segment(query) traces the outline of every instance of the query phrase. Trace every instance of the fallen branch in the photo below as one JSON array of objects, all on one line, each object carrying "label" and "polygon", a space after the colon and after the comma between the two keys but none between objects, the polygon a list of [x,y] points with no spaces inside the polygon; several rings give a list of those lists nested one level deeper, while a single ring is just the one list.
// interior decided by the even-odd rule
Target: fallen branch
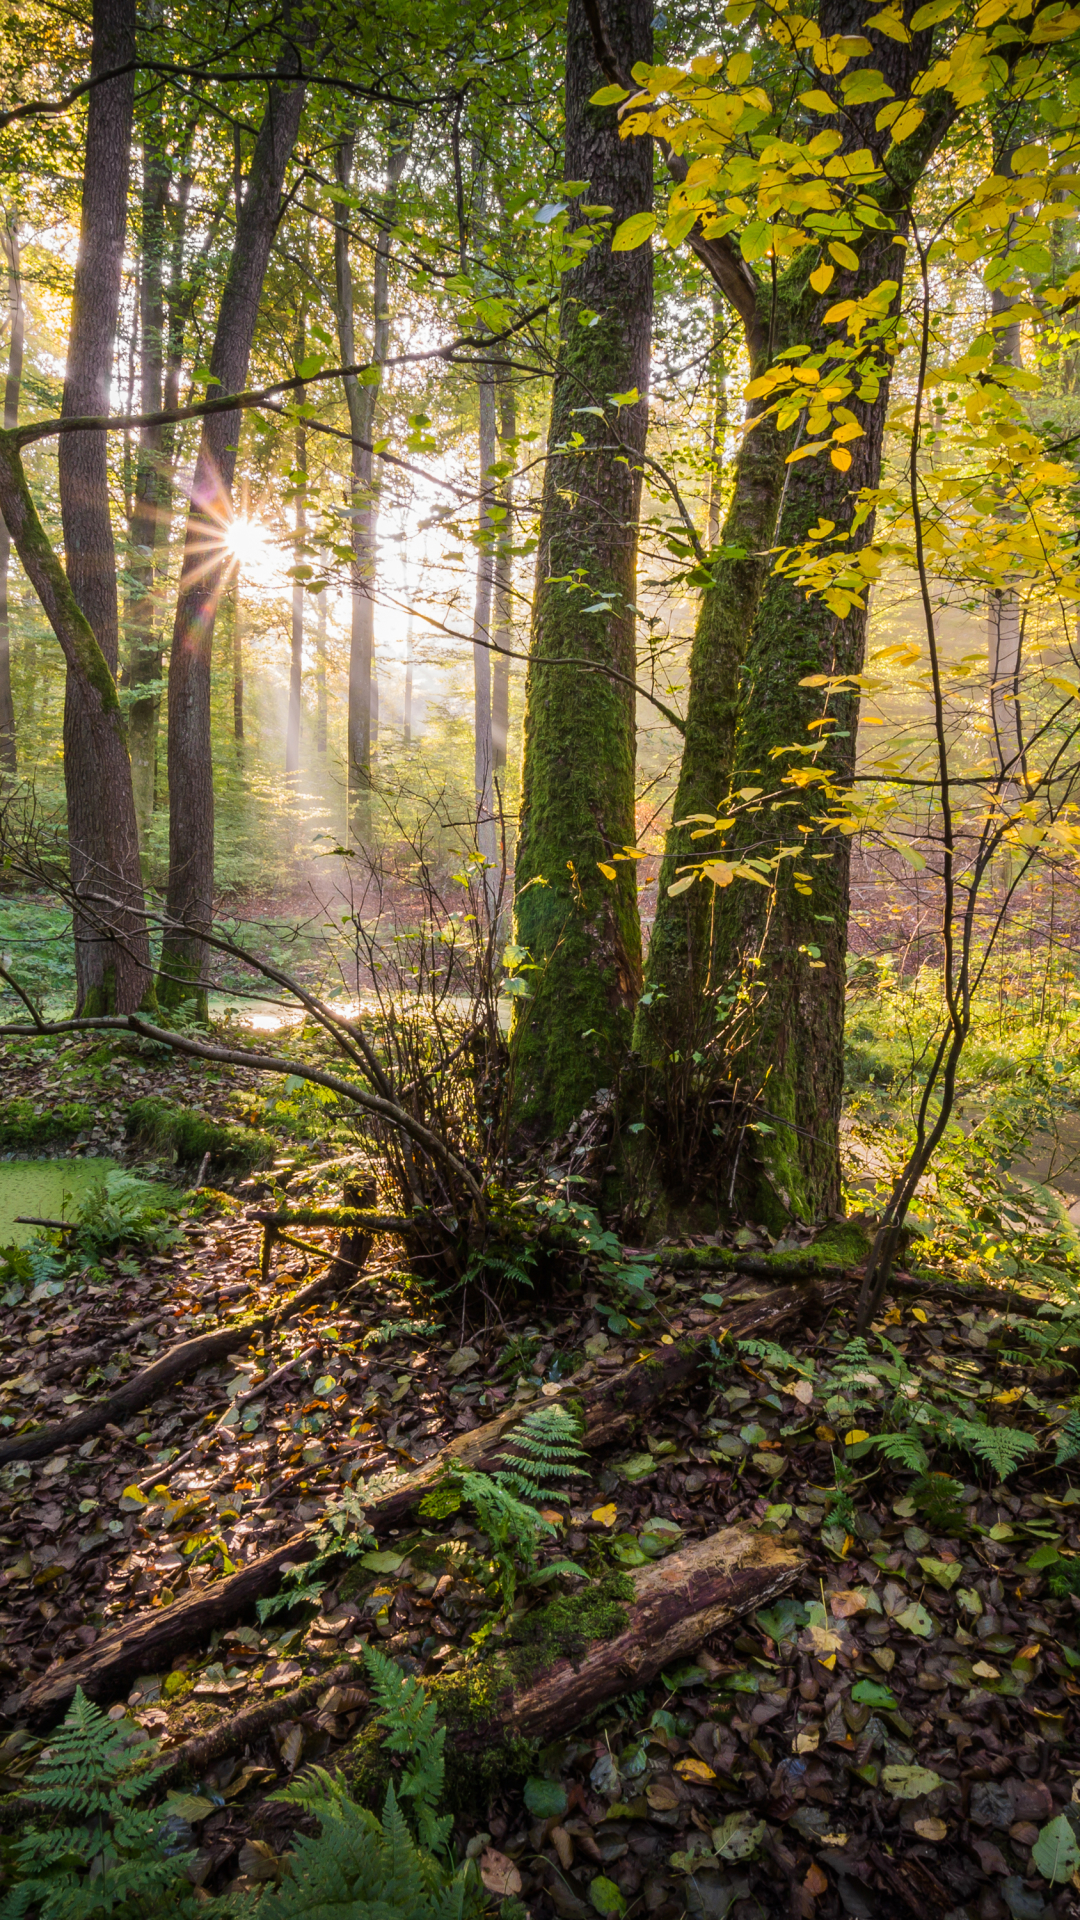
[{"label": "fallen branch", "polygon": [[419,1215],[412,1218],[381,1213],[376,1209],[341,1207],[302,1207],[281,1209],[276,1211],[253,1209],[245,1216],[249,1221],[277,1229],[293,1226],[356,1228],[369,1232],[385,1232],[406,1233],[418,1224],[427,1222],[429,1216]]},{"label": "fallen branch", "polygon": [[774,1536],[736,1525],[632,1574],[635,1590],[625,1629],[612,1639],[595,1643],[578,1659],[563,1658],[527,1685],[507,1688],[482,1726],[454,1728],[454,1744],[467,1751],[484,1751],[506,1733],[548,1741],[571,1730],[612,1697],[647,1685],[669,1665],[696,1651],[710,1636],[734,1620],[760,1607],[794,1584],[804,1564],[801,1556]]},{"label": "fallen branch", "polygon": [[361,1657],[335,1667],[323,1674],[220,1723],[205,1734],[198,1735],[164,1756],[164,1764],[159,1760],[156,1769],[155,1791],[178,1777],[198,1777],[208,1764],[241,1748],[283,1720],[293,1718],[317,1705],[320,1697],[327,1689],[366,1678],[366,1667]]},{"label": "fallen branch", "polygon": [[0,1442],[0,1466],[10,1461],[39,1459],[76,1444],[123,1417],[146,1406],[177,1381],[248,1345],[253,1335],[298,1316],[337,1281],[332,1270],[310,1283],[285,1304],[198,1336],[173,1347],[110,1394],[68,1420],[49,1427],[37,1427]]},{"label": "fallen branch", "polygon": [[[236,1573],[102,1635],[95,1645],[32,1684],[23,1697],[22,1709],[30,1725],[48,1725],[62,1715],[77,1686],[99,1703],[125,1695],[136,1675],[166,1670],[175,1658],[203,1642],[211,1631],[236,1621],[258,1599],[275,1590],[285,1563],[302,1563],[316,1556],[317,1521]],[[804,1287],[767,1295],[639,1357],[633,1364],[582,1391],[568,1382],[560,1397],[576,1403],[583,1422],[581,1445],[592,1452],[629,1436],[644,1411],[693,1381],[708,1357],[709,1342],[725,1337],[740,1338],[777,1330],[815,1305],[825,1312],[850,1294],[850,1282],[837,1282],[812,1292]],[[413,1510],[450,1461],[473,1470],[498,1467],[505,1438],[526,1409],[519,1404],[486,1425],[454,1438],[440,1454],[419,1469],[360,1492],[367,1519],[376,1530],[396,1525]]]}]

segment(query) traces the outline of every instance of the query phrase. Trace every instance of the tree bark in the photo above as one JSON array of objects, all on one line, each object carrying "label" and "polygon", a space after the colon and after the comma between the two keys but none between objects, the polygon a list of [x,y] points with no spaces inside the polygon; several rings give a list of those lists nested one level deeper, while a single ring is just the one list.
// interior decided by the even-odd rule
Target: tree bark
[{"label": "tree bark", "polygon": [[[102,736],[100,691],[88,695],[84,675],[69,673],[65,692],[64,761],[71,878],[79,902],[74,913],[76,1013],[130,1012],[145,1000],[151,979],[131,772],[122,730],[111,725]],[[129,72],[92,89],[89,100],[80,226],[62,410],[62,417],[108,413],[125,239],[135,73]],[[115,547],[110,510],[107,434],[103,432],[61,435],[58,454],[59,489],[67,574],[74,595],[92,630],[112,682],[118,670],[119,629]],[[102,73],[134,59],[136,0],[94,0],[91,73]],[[104,805],[103,737],[114,762],[108,775],[109,805]]]},{"label": "tree bark", "polygon": [[495,525],[492,517],[493,493],[489,470],[496,458],[496,413],[494,377],[490,365],[483,370],[478,384],[479,424],[480,505],[478,516],[478,542],[473,624],[474,711],[474,793],[478,850],[484,861],[489,884],[493,887],[496,864],[496,824],[493,809],[493,737],[491,652],[489,647],[492,610]]},{"label": "tree bark", "polygon": [[[8,361],[4,392],[3,424],[6,431],[17,427],[25,333],[25,305],[22,292],[18,235],[14,221],[6,221],[0,229],[0,245],[6,262]],[[5,524],[0,521],[0,766],[13,776],[17,771],[17,740],[11,677],[11,652],[9,606],[10,538]]]},{"label": "tree bark", "polygon": [[[502,480],[498,495],[498,510],[503,516],[497,526],[493,590],[494,610],[492,638],[501,647],[511,646],[513,631],[513,479],[509,474]],[[506,765],[508,752],[510,663],[505,654],[493,653],[492,658],[492,747],[493,769],[496,774]],[[517,440],[516,395],[510,368],[501,368],[497,381],[499,420],[500,460],[506,462],[514,460]]]},{"label": "tree bark", "polygon": [[[720,891],[703,880],[672,900],[668,890],[678,868],[710,850],[677,823],[669,831],[638,1040],[650,1065],[711,1045],[718,1067],[773,1131],[754,1135],[753,1181],[742,1186],[742,1204],[779,1228],[791,1215],[814,1221],[837,1210],[840,1199],[839,1139],[850,842],[819,828],[820,801],[784,795],[796,801],[776,813],[743,810],[721,850],[729,860],[779,844],[799,848],[799,858],[781,861],[774,888],[738,881]],[[841,620],[772,568],[765,548],[801,545],[819,516],[847,529],[859,488],[878,486],[891,361],[883,346],[872,398],[849,400],[865,434],[851,444],[852,466],[842,474],[825,459],[807,458],[790,465],[771,425],[752,429],[740,448],[724,540],[739,551],[713,564],[713,584],[705,589],[693,645],[684,755],[674,813],[676,823],[694,811],[714,815],[733,788],[773,789],[779,776],[775,750],[808,741],[807,724],[820,713],[820,693],[797,685],[808,674],[857,674],[865,649],[866,611]],[[754,373],[781,349],[800,343],[825,356],[837,337],[823,320],[830,305],[901,277],[903,254],[891,239],[905,230],[907,199],[945,129],[946,118],[930,116],[917,139],[891,159],[881,198],[891,225],[863,236],[858,272],[843,270],[825,298],[815,298],[806,284],[807,264],[797,261],[777,289],[760,286],[756,313],[744,317]],[[904,45],[880,36],[870,59],[899,97],[905,97],[929,57],[930,35],[922,31]],[[838,723],[818,757],[842,783],[853,773],[859,696],[848,694],[829,702]],[[872,106],[845,111],[843,151],[866,147],[879,156],[890,138],[876,128]],[[828,0],[820,22],[822,32],[850,32],[848,0]],[[872,538],[872,520],[852,536],[851,551]]]},{"label": "tree bark", "polygon": [[[300,772],[305,589],[302,579],[294,577],[292,585],[290,667],[285,766],[286,778],[295,782]],[[299,567],[304,561],[307,534],[306,511],[307,449],[306,432],[302,418],[296,420],[294,454],[295,466],[293,484],[295,489],[294,566]],[[297,341],[297,363],[302,363],[306,350],[305,317],[302,310]],[[306,400],[306,389],[302,387],[297,390],[297,406],[302,407]]]},{"label": "tree bark", "polygon": [[[634,864],[626,860],[609,881],[598,867],[635,840],[635,705],[632,689],[600,672],[549,664],[561,655],[609,664],[632,680],[636,661],[636,555],[651,341],[652,263],[650,247],[615,254],[606,240],[595,246],[563,279],[558,350],[540,521],[531,650],[526,686],[522,801],[515,887],[516,938],[539,969],[528,975],[533,998],[515,1001],[516,1118],[531,1131],[559,1132],[616,1072],[629,1047],[634,1007],[640,987],[641,947]],[[582,0],[571,0],[567,28],[564,177],[588,182],[587,199],[612,208],[612,226],[652,205],[652,155],[648,142],[620,139],[616,111],[589,104],[601,81]],[[607,29],[626,67],[651,58],[651,0],[612,0]],[[633,390],[640,398],[616,410],[607,396]],[[603,407],[603,419],[581,410]]]},{"label": "tree bark", "polygon": [[[380,206],[373,278],[372,352],[365,382],[348,375],[343,381],[352,437],[350,504],[352,557],[347,739],[347,782],[353,831],[362,844],[371,833],[372,756],[377,732],[377,687],[374,651],[374,591],[378,503],[372,443],[383,368],[390,344],[389,271],[398,187],[408,158],[409,142],[391,134]],[[338,200],[335,204],[335,282],[337,327],[342,364],[351,366],[357,362],[354,288],[349,248],[349,205]],[[348,135],[335,149],[335,168],[339,187],[351,188],[355,141]]]},{"label": "tree bark", "polygon": [[327,682],[326,673],[327,651],[327,603],[325,587],[318,596],[318,612],[315,647],[316,705],[316,753],[323,758],[327,751]]},{"label": "tree bark", "polygon": [[761,1607],[793,1585],[805,1566],[800,1554],[748,1526],[735,1526],[717,1533],[630,1575],[636,1592],[628,1603],[626,1628],[607,1641],[594,1642],[580,1658],[559,1660],[528,1685],[506,1688],[486,1725],[454,1729],[454,1741],[465,1751],[482,1751],[508,1734],[551,1740],[587,1720],[605,1702],[629,1689],[647,1686],[669,1665],[686,1657],[735,1619]]},{"label": "tree bark", "polygon": [[[191,997],[205,1010],[204,947],[200,932],[213,919],[214,801],[210,714],[212,636],[217,607],[229,563],[226,541],[241,422],[240,413],[221,413],[204,419],[192,487],[168,675],[169,876],[166,903],[168,924],[162,950],[159,997],[169,1007]],[[213,385],[224,394],[244,388],[262,290],[280,210],[286,169],[296,141],[304,99],[304,84],[290,79],[298,60],[291,44],[283,51],[257,138],[220,305],[210,364]],[[306,22],[300,29],[301,40],[312,31]]]},{"label": "tree bark", "polygon": [[[131,703],[128,724],[136,818],[140,847],[145,847],[154,807],[156,780],[156,747],[162,659],[158,630],[159,611],[157,593],[160,548],[167,539],[171,486],[163,457],[163,428],[146,425],[140,433],[130,533],[127,684],[148,689]],[[150,129],[143,141],[143,185],[139,299],[140,311],[140,409],[145,415],[163,410],[165,335],[164,263],[166,209],[171,176],[163,146],[160,118]]]}]

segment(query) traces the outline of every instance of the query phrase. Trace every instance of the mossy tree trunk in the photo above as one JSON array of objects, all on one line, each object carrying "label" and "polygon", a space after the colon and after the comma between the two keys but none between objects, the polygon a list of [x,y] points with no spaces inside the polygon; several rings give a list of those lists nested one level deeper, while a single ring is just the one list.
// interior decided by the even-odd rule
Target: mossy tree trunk
[{"label": "mossy tree trunk", "polygon": [[[0,251],[6,271],[7,339],[8,351],[3,403],[3,425],[6,431],[15,428],[18,422],[25,329],[25,303],[22,292],[18,232],[14,220],[7,220],[0,229]],[[11,676],[9,605],[10,539],[5,525],[0,519],[0,768],[14,776],[17,770],[17,742]]]},{"label": "mossy tree trunk", "polygon": [[[823,835],[817,823],[821,803],[785,795],[784,810],[744,812],[722,846],[726,857],[805,845],[801,859],[782,861],[775,889],[739,880],[722,891],[700,881],[672,900],[668,890],[679,868],[721,846],[720,841],[691,840],[689,826],[669,829],[638,1040],[647,1065],[676,1077],[684,1101],[723,1075],[762,1109],[749,1153],[745,1130],[735,1136],[725,1189],[751,1164],[763,1178],[752,1186],[752,1204],[765,1216],[816,1219],[837,1209],[840,1199],[839,1141],[850,845],[840,834]],[[774,571],[769,548],[799,545],[819,518],[850,527],[858,490],[879,482],[891,359],[883,339],[874,383],[848,402],[864,429],[846,473],[817,457],[786,464],[788,450],[769,425],[750,430],[740,449],[722,547],[702,600],[692,651],[686,738],[673,820],[714,812],[741,786],[773,790],[786,764],[771,757],[775,749],[815,741],[807,723],[821,715],[821,692],[798,686],[811,673],[857,673],[865,656],[866,612],[842,620]],[[889,225],[863,235],[858,271],[842,272],[824,299],[808,292],[809,259],[796,264],[775,292],[763,283],[743,319],[754,372],[788,346],[806,344],[812,365],[844,340],[841,329],[823,323],[829,306],[901,277],[903,256],[892,235],[905,232],[908,199],[949,122],[942,108],[891,161],[878,195]],[[869,60],[901,98],[930,58],[930,34],[921,32],[907,44],[879,35]],[[837,723],[820,756],[841,781],[853,773],[858,695],[829,703]],[[847,108],[842,126],[845,150],[867,148],[880,157],[890,136],[876,129],[874,107]],[[828,0],[819,17],[822,33],[854,32],[847,0]],[[711,1047],[696,1086],[688,1062]],[[873,536],[867,521],[850,542],[853,551]]]},{"label": "mossy tree trunk", "polygon": [[[651,338],[652,267],[649,247],[617,254],[602,239],[564,279],[540,529],[525,716],[522,806],[516,870],[516,935],[538,968],[526,976],[534,997],[516,1003],[516,1094],[518,1119],[539,1131],[559,1131],[616,1072],[628,1049],[640,977],[640,932],[633,861],[618,864],[614,882],[598,866],[634,842],[635,707],[632,689],[601,670],[608,665],[632,679],[635,671],[636,555]],[[612,208],[612,226],[652,205],[652,154],[646,141],[620,140],[615,110],[589,105],[604,78],[596,65],[583,0],[571,0],[567,22],[565,178],[588,183],[585,200]],[[651,56],[650,0],[613,0],[606,24],[627,66]],[[640,397],[617,408],[610,397],[635,391]],[[558,662],[595,661],[598,672]]]}]

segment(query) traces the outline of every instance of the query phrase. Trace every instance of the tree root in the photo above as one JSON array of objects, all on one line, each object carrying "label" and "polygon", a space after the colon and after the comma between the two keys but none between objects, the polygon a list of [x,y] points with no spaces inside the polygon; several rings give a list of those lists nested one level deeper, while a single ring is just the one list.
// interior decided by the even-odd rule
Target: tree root
[{"label": "tree root", "polygon": [[[62,1715],[77,1686],[98,1703],[123,1695],[137,1674],[163,1671],[176,1656],[202,1643],[212,1630],[231,1624],[259,1599],[274,1589],[286,1562],[301,1563],[315,1557],[317,1522],[241,1570],[136,1621],[111,1629],[92,1647],[30,1685],[23,1697],[23,1714],[30,1725],[48,1725]],[[593,1452],[629,1436],[643,1412],[694,1380],[708,1357],[709,1342],[726,1337],[736,1339],[774,1332],[814,1307],[826,1312],[851,1294],[851,1282],[838,1280],[821,1287],[779,1290],[712,1320],[582,1391],[568,1382],[558,1398],[575,1406],[582,1422],[581,1445]],[[368,1521],[376,1530],[397,1524],[413,1510],[450,1461],[471,1470],[496,1469],[506,1437],[526,1409],[519,1404],[480,1428],[456,1437],[439,1455],[416,1470],[375,1485],[367,1496],[359,1488]],[[662,1564],[669,1569],[677,1563],[674,1556]]]}]

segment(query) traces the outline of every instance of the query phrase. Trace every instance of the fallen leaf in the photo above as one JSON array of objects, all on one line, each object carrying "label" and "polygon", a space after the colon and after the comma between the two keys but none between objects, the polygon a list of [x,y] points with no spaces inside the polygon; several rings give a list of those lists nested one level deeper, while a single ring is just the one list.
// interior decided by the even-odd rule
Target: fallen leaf
[{"label": "fallen leaf", "polygon": [[281,1759],[289,1773],[294,1770],[302,1752],[304,1736],[304,1728],[298,1723],[294,1723],[289,1728],[279,1747]]},{"label": "fallen leaf", "polygon": [[810,1404],[814,1396],[814,1390],[813,1383],[808,1380],[798,1380],[791,1388],[792,1396],[801,1404],[805,1406]]},{"label": "fallen leaf", "polygon": [[592,1520],[606,1528],[614,1526],[617,1516],[617,1506],[613,1503],[609,1503],[594,1510],[591,1515]]},{"label": "fallen leaf", "polygon": [[881,1777],[884,1788],[895,1797],[901,1799],[916,1799],[931,1793],[943,1784],[942,1777],[934,1771],[919,1765],[894,1765],[883,1767]]},{"label": "fallen leaf", "polygon": [[508,1898],[520,1893],[522,1886],[521,1876],[512,1860],[494,1848],[487,1848],[480,1857],[480,1872],[483,1885],[488,1892],[501,1898]]},{"label": "fallen leaf", "polygon": [[944,1821],[936,1817],[928,1817],[914,1823],[914,1831],[923,1839],[933,1842],[939,1842],[947,1838],[948,1828]]},{"label": "fallen leaf", "polygon": [[685,1781],[704,1784],[716,1779],[715,1770],[699,1759],[686,1758],[677,1762],[674,1770]]},{"label": "fallen leaf", "polygon": [[802,1884],[811,1897],[816,1898],[827,1891],[829,1882],[826,1875],[820,1866],[815,1862],[809,1867]]},{"label": "fallen leaf", "polygon": [[995,1680],[1000,1677],[999,1669],[987,1662],[981,1660],[973,1664],[972,1672],[980,1678]]},{"label": "fallen leaf", "polygon": [[797,1754],[813,1753],[819,1748],[821,1737],[821,1727],[814,1725],[801,1730],[797,1733],[793,1742],[793,1751]]},{"label": "fallen leaf", "polygon": [[282,1872],[277,1856],[267,1843],[250,1839],[245,1841],[240,1851],[238,1864],[241,1873],[258,1882],[276,1881]]},{"label": "fallen leaf", "polygon": [[650,1785],[646,1791],[646,1796],[649,1806],[656,1811],[670,1811],[677,1807],[680,1803],[679,1795],[671,1788],[659,1782]]},{"label": "fallen leaf", "polygon": [[299,1662],[271,1660],[264,1670],[262,1677],[263,1685],[269,1687],[280,1687],[294,1684],[301,1676],[302,1668]]},{"label": "fallen leaf", "polygon": [[932,1638],[935,1630],[931,1616],[921,1602],[913,1602],[896,1616],[896,1624],[905,1630],[921,1638]]},{"label": "fallen leaf", "polygon": [[[610,1879],[600,1876],[591,1882],[589,1891],[591,1903],[597,1913],[603,1916],[613,1916],[620,1917],[626,1913],[626,1903],[620,1890]],[[518,1878],[518,1887],[522,1884]]]},{"label": "fallen leaf", "polygon": [[1041,1829],[1032,1851],[1032,1863],[1040,1874],[1051,1883],[1062,1883],[1070,1880],[1080,1866],[1080,1844],[1066,1815],[1060,1815]]},{"label": "fallen leaf", "polygon": [[177,1792],[169,1792],[166,1801],[166,1813],[190,1824],[196,1823],[208,1817],[215,1809],[215,1802],[201,1795]]},{"label": "fallen leaf", "polygon": [[867,1609],[866,1595],[857,1589],[838,1591],[829,1596],[830,1610],[834,1618],[842,1619],[852,1617]]},{"label": "fallen leaf", "polygon": [[846,1445],[854,1445],[866,1440],[870,1437],[868,1431],[860,1428],[853,1428],[844,1435],[844,1441]]}]

